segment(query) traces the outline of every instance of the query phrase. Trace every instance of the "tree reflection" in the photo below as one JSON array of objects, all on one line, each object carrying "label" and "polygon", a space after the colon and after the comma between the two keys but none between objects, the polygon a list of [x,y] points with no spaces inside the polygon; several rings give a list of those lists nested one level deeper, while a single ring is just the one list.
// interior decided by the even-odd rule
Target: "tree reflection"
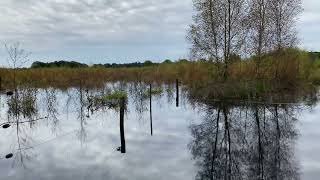
[{"label": "tree reflection", "polygon": [[205,109],[206,114],[203,120],[200,124],[193,124],[190,128],[193,139],[189,146],[193,156],[196,161],[199,168],[196,179],[255,179],[259,180],[272,179],[299,179],[298,166],[294,158],[293,147],[298,134],[294,124],[298,121],[294,118],[296,107],[288,105],[284,105],[244,104],[235,106],[224,102],[218,102],[207,105]]},{"label": "tree reflection", "polygon": [[[137,83],[133,83],[130,87],[129,91],[131,96],[132,96],[134,106],[139,120],[143,120],[143,116],[146,111],[149,111],[150,129],[150,133],[152,137],[153,133],[153,123],[152,102],[154,101],[158,101],[163,94],[163,87],[155,84],[147,84],[139,82]],[[170,98],[171,93],[167,94]],[[165,87],[167,92],[170,91]]]},{"label": "tree reflection", "polygon": [[13,146],[12,156],[14,156],[14,165],[18,164],[25,168],[26,168],[25,163],[25,159],[29,160],[32,156],[30,151],[27,152],[26,149],[29,149],[30,144],[33,140],[29,136],[28,130],[34,127],[36,121],[40,120],[41,118],[36,119],[37,113],[38,112],[36,104],[36,99],[37,91],[33,89],[27,88],[26,89],[16,90],[13,96],[7,99],[8,111],[8,121],[7,123],[12,125],[13,129],[15,130],[16,142]]},{"label": "tree reflection", "polygon": [[137,83],[132,83],[129,89],[130,95],[132,96],[133,102],[135,108],[135,112],[137,113],[139,121],[143,119],[143,113],[147,111],[148,109],[148,102],[146,96],[145,98],[145,93],[147,89],[148,91],[148,86],[144,83],[139,82]]},{"label": "tree reflection", "polygon": [[37,114],[38,111],[36,105],[36,99],[37,91],[34,89],[23,89],[18,91],[16,91],[13,96],[12,96],[7,100],[8,108],[8,116],[21,116],[24,118],[32,120]]},{"label": "tree reflection", "polygon": [[80,126],[78,131],[77,134],[79,139],[82,145],[85,141],[86,143],[88,133],[87,132],[86,128],[87,124],[86,115],[85,116],[88,105],[88,101],[87,103],[85,96],[85,91],[81,85],[80,86],[77,90],[77,94],[79,101],[79,106],[77,109],[77,114],[78,114],[77,118],[80,122]]},{"label": "tree reflection", "polygon": [[58,115],[59,115],[57,107],[58,107],[57,96],[57,89],[51,88],[49,89],[45,89],[44,92],[45,93],[43,103],[44,101],[45,113],[47,118],[52,127],[52,131],[55,132],[59,126],[59,122]]}]

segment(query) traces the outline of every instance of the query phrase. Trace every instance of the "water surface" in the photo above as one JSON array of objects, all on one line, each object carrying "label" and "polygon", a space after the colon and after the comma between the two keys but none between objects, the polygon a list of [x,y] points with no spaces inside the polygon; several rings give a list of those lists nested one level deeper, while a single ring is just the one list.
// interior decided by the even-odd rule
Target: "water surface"
[{"label": "water surface", "polygon": [[[187,91],[181,88],[177,105],[175,86],[162,86],[163,93],[152,95],[151,104],[152,111],[150,113],[150,97],[146,96],[149,86],[142,84],[108,84],[104,89],[88,90],[81,88],[71,88],[65,91],[54,89],[31,89],[19,90],[18,96],[11,96],[1,95],[0,114],[1,124],[11,124],[9,128],[0,130],[0,165],[1,179],[10,180],[60,179],[64,180],[81,179],[191,179],[316,179],[320,174],[320,146],[317,142],[320,137],[318,119],[320,112],[320,106],[314,99],[306,98],[292,103],[236,101],[228,101],[196,100],[190,97]],[[107,106],[90,107],[90,97],[98,96],[118,89],[125,90],[128,94],[128,99],[124,116],[124,133],[122,137],[125,141],[121,143],[120,124],[120,108]],[[8,159],[4,157],[10,153],[14,156]],[[125,146],[125,153],[120,152]]]}]

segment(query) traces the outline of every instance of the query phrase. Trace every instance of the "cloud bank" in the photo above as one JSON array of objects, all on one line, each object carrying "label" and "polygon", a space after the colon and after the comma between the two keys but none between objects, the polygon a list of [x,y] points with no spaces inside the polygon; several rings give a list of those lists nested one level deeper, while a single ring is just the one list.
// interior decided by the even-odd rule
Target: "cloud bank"
[{"label": "cloud bank", "polygon": [[[187,26],[191,23],[193,9],[192,4],[192,0],[158,0],[154,1],[140,0],[61,0],[0,0],[0,39],[1,43],[20,41],[26,49],[33,52],[32,60],[58,60],[62,59],[71,60],[79,60],[86,63],[109,62],[123,62],[142,61],[147,59],[156,60],[162,60],[166,58],[174,59],[188,57],[188,49],[189,45],[185,39]],[[301,47],[311,50],[320,50],[320,36],[316,37],[320,27],[320,1],[316,0],[303,0],[303,5],[305,10],[299,21],[298,28],[301,39]],[[2,45],[0,52],[0,64],[5,65],[6,63],[4,49]]]}]

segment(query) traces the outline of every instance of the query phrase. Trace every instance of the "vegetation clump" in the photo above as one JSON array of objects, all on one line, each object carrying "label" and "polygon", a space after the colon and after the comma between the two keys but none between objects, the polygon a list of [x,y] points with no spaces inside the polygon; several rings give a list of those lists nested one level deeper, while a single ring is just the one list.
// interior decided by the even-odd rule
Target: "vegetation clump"
[{"label": "vegetation clump", "polygon": [[122,91],[115,91],[111,93],[101,96],[96,96],[89,98],[90,106],[90,107],[94,107],[97,109],[101,107],[107,107],[111,109],[117,108],[120,107],[121,103],[121,99],[125,99],[126,102],[128,97],[128,96],[126,92]]},{"label": "vegetation clump", "polygon": [[150,90],[146,90],[144,93],[144,97],[146,98],[150,96],[150,94],[153,96],[158,96],[162,94],[163,93],[163,89],[161,88],[152,88],[150,93]]},{"label": "vegetation clump", "polygon": [[127,99],[127,93],[124,91],[116,91],[112,92],[111,94],[109,94],[102,96],[102,98],[100,99],[108,101],[109,100],[119,100],[123,98]]}]

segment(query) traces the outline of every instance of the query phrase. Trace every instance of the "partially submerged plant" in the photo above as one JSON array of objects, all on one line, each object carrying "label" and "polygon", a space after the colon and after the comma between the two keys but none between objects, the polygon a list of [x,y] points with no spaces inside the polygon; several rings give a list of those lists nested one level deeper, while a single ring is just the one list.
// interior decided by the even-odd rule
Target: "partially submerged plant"
[{"label": "partially submerged plant", "polygon": [[143,98],[146,98],[150,96],[150,94],[153,96],[156,95],[154,96],[158,96],[162,95],[163,91],[163,89],[161,88],[153,88],[152,87],[151,92],[150,91],[149,89],[145,91],[143,96],[145,97]]},{"label": "partially submerged plant", "polygon": [[121,100],[119,99],[123,98],[127,99],[127,93],[123,91],[115,91],[110,94],[108,94],[102,97],[102,100]]},{"label": "partially submerged plant", "polygon": [[91,97],[89,101],[90,101],[90,107],[95,107],[93,108],[98,109],[101,107],[107,107],[111,109],[115,109],[119,107],[121,102],[121,99],[123,99],[127,100],[127,93],[123,91],[115,91],[108,94],[101,96],[97,96]]},{"label": "partially submerged plant", "polygon": [[37,113],[36,102],[36,98],[35,91],[31,89],[27,89],[29,90],[16,91],[17,94],[9,99],[8,100],[9,114],[16,116],[23,115],[24,117],[28,117],[30,118],[36,114]]}]

